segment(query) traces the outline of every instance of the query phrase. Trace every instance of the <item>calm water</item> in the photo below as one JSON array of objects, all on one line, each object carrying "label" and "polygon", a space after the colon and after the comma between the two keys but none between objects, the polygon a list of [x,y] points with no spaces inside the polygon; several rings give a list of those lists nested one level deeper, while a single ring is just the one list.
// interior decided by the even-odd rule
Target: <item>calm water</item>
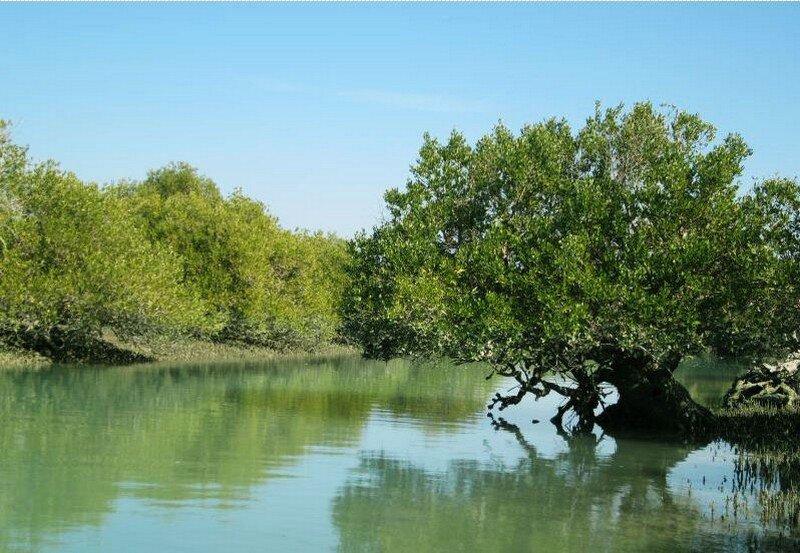
[{"label": "calm water", "polygon": [[[553,404],[529,402],[508,416],[521,427],[521,434],[494,430],[485,416],[484,405],[502,381],[484,381],[480,368],[371,363],[347,357],[217,365],[95,369],[69,368],[0,372],[0,551],[89,552],[185,551],[190,552],[308,551],[739,551],[785,544],[787,531],[761,527],[757,514],[742,515],[736,524],[720,517],[733,481],[736,456],[725,443],[681,445],[649,440],[618,440],[602,436],[574,439],[558,436],[550,423],[531,424],[532,418],[548,420]],[[738,369],[697,365],[684,368],[681,375],[695,396],[706,402],[716,402]]]}]

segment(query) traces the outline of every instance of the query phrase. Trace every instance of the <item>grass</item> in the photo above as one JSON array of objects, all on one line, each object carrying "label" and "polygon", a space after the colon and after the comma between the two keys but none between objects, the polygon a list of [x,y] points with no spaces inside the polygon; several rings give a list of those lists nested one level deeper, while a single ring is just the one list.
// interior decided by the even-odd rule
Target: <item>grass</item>
[{"label": "grass", "polygon": [[277,350],[232,342],[215,342],[185,338],[161,343],[151,344],[150,351],[155,361],[187,361],[213,359],[228,359],[232,360],[247,359],[261,359],[300,355],[317,354],[324,355],[346,353],[353,353],[357,350],[350,347],[334,344],[327,344],[311,351],[303,350]]},{"label": "grass", "polygon": [[781,408],[769,406],[758,406],[753,405],[717,410],[720,437],[732,443],[746,447],[797,445],[797,441],[800,436],[800,408]]},{"label": "grass", "polygon": [[[233,342],[216,342],[185,337],[150,337],[143,339],[124,341],[113,335],[104,335],[102,343],[105,347],[95,349],[93,353],[96,357],[88,361],[93,364],[123,364],[149,362],[171,362],[213,360],[248,360],[314,354],[326,355],[352,353],[357,351],[352,347],[335,344],[327,344],[311,350],[277,350]],[[0,344],[0,369],[28,368],[51,365],[53,360],[34,352],[11,348]],[[104,357],[109,351],[113,356]]]},{"label": "grass", "polygon": [[754,406],[718,410],[720,436],[734,446],[738,454],[736,462],[736,489],[756,494],[762,523],[793,533],[800,531],[800,409]]},{"label": "grass", "polygon": [[0,345],[0,369],[15,368],[35,368],[49,365],[52,362],[47,358],[42,356],[34,352],[26,351],[10,348],[6,348]]}]

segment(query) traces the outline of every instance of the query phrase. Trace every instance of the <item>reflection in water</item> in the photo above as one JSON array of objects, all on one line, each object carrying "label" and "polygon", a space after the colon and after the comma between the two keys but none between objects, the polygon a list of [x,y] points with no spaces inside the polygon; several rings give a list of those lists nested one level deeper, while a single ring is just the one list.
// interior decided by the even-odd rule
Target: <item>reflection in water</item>
[{"label": "reflection in water", "polygon": [[[484,404],[499,382],[485,382],[480,368],[365,362],[354,357],[200,366],[172,366],[105,369],[67,368],[0,373],[0,551],[140,551],[144,550],[251,551],[256,549],[374,551],[501,550],[584,551],[681,551],[789,547],[794,530],[764,531],[755,513],[735,523],[719,517],[736,476],[736,456],[726,444],[687,445],[648,441],[558,437],[550,424],[531,425],[531,418],[546,419],[553,405],[529,403],[514,411],[521,432],[495,431],[484,416]],[[706,391],[709,379],[702,377],[696,386]]]},{"label": "reflection in water", "polygon": [[252,487],[294,463],[313,445],[340,447],[354,443],[374,406],[400,415],[424,408],[437,427],[475,412],[483,403],[487,385],[463,369],[444,372],[400,362],[367,364],[353,357],[334,359],[210,366],[120,368],[111,370],[81,368],[10,372],[0,375],[0,550],[15,543],[36,550],[51,533],[89,524],[99,525],[120,496],[160,501],[161,506],[195,500],[223,507],[248,498]]},{"label": "reflection in water", "polygon": [[598,459],[594,442],[584,438],[573,441],[568,449],[552,459],[538,457],[534,448],[528,448],[529,457],[510,467],[483,466],[474,462],[455,463],[444,475],[430,474],[408,462],[389,459],[381,455],[367,455],[362,458],[360,470],[369,475],[358,484],[347,486],[336,501],[333,515],[342,535],[341,549],[347,551],[418,550],[483,551],[689,551],[700,544],[690,537],[697,532],[700,514],[691,504],[672,497],[666,482],[666,472],[686,455],[681,448],[624,446],[608,459]]},{"label": "reflection in water", "polygon": [[675,373],[676,378],[687,388],[694,399],[703,405],[712,408],[716,408],[720,406],[722,398],[736,378],[752,365],[744,360],[711,360],[707,358],[699,357],[684,362]]}]

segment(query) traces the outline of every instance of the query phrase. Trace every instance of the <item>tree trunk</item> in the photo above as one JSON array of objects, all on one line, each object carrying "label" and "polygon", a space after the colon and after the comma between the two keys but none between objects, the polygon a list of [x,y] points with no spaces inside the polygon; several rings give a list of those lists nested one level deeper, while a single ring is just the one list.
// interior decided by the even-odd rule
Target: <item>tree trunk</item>
[{"label": "tree trunk", "polygon": [[671,365],[666,368],[661,368],[613,371],[607,380],[618,389],[619,400],[616,404],[608,407],[597,419],[598,424],[605,430],[655,430],[672,434],[687,436],[701,436],[713,430],[716,417],[711,411],[695,402],[684,386],[674,379],[672,372],[675,368]]}]

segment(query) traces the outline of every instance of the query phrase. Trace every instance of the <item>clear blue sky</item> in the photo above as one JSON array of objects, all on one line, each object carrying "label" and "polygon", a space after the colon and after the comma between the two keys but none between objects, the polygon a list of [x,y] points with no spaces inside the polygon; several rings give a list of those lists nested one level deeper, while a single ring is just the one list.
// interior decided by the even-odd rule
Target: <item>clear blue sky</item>
[{"label": "clear blue sky", "polygon": [[800,174],[800,5],[486,4],[328,4],[193,4],[126,4],[0,4],[0,117],[13,121],[17,140],[30,145],[34,158],[54,158],[84,179],[102,182],[145,176],[146,171],[174,160],[191,162],[228,192],[236,187],[265,202],[286,226],[330,230],[346,235],[377,222],[385,188],[403,185],[426,129],[439,137],[458,127],[474,140],[500,120],[513,128],[557,114],[580,126],[598,100],[608,105],[645,99],[673,104],[701,114],[723,132],[740,131],[756,152],[747,165],[746,185],[755,177]]}]

